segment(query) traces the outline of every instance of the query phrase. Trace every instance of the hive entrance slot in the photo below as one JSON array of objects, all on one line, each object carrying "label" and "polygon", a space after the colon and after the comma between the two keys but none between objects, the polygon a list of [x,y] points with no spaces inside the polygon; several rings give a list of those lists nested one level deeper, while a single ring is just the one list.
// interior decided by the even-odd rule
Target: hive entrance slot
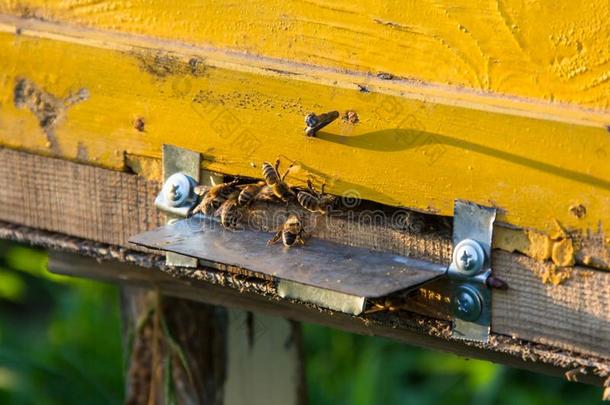
[{"label": "hive entrance slot", "polygon": [[[290,297],[308,300],[303,295],[316,295],[309,300],[326,307],[356,314],[362,313],[366,298],[377,298],[400,291],[415,288],[446,273],[446,266],[393,254],[373,251],[312,238],[306,244],[297,248],[285,248],[281,244],[268,246],[267,242],[272,234],[254,230],[233,231],[225,229],[213,219],[199,214],[135,236],[129,242],[154,249],[176,253],[208,261],[234,266],[278,279],[280,289]],[[346,307],[342,303],[346,301],[338,297],[350,298],[352,303]],[[282,285],[282,280],[292,283]],[[356,302],[363,302],[359,308]]]}]

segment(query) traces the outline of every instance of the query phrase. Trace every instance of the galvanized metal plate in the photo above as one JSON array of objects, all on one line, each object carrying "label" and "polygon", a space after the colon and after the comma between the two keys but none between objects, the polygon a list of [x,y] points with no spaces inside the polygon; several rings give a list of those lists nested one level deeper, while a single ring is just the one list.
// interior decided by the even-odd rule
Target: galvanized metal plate
[{"label": "galvanized metal plate", "polygon": [[[176,173],[182,173],[189,176],[196,181],[199,181],[200,174],[201,154],[172,145],[164,144],[162,148],[163,176],[165,182],[172,175]],[[197,268],[197,260],[192,258],[170,252],[166,253],[166,264],[169,266]],[[176,207],[170,212],[166,212],[168,222],[172,222],[179,218],[185,218],[190,208],[188,205],[181,207]],[[160,193],[155,203],[158,207]]]},{"label": "galvanized metal plate", "polygon": [[366,298],[361,296],[346,294],[330,290],[315,287],[283,279],[278,282],[277,288],[277,292],[280,297],[294,299],[315,304],[322,307],[354,315],[358,315],[364,312],[366,304]]},{"label": "galvanized metal plate", "polygon": [[131,237],[130,242],[150,248],[163,250],[206,260],[239,267],[255,272],[319,288],[362,297],[380,297],[402,290],[416,287],[446,273],[446,266],[387,253],[377,252],[362,248],[356,248],[312,238],[303,246],[288,248],[280,244],[268,246],[267,242],[273,234],[260,231],[245,230],[241,231],[232,231],[224,229],[216,220],[200,215],[196,216],[183,220]]},{"label": "galvanized metal plate", "polygon": [[491,320],[491,291],[485,284],[485,279],[491,269],[491,250],[493,230],[493,226],[496,216],[496,209],[491,207],[485,207],[466,201],[456,200],[454,208],[453,239],[453,244],[455,248],[462,240],[471,239],[479,243],[485,254],[485,261],[479,273],[470,277],[462,275],[455,267],[455,263],[451,263],[448,273],[451,280],[452,300],[454,304],[460,287],[466,285],[478,292],[482,306],[480,317],[475,321],[471,322],[458,318],[454,312],[453,329],[453,337],[460,339],[488,342]]}]

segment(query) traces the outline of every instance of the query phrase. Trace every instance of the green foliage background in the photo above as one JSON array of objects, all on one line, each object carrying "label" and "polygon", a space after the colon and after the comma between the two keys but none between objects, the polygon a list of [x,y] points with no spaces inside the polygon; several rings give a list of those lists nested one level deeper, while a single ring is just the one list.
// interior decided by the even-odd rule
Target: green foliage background
[{"label": "green foliage background", "polygon": [[[44,252],[0,240],[0,403],[23,404],[118,404],[123,402],[123,366],[117,289],[112,286],[85,280],[55,276],[46,271],[47,257]],[[304,325],[310,402],[314,404],[434,404],[441,403],[464,404],[591,404],[600,402],[601,389],[479,361],[462,359],[451,355],[424,350],[383,339],[348,334],[313,325]]]}]

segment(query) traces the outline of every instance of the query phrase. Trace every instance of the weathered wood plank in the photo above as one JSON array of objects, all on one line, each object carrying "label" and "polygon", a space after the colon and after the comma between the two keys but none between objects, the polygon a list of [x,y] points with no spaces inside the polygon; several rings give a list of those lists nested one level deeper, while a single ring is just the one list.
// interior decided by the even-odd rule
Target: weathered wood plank
[{"label": "weathered wood plank", "polygon": [[229,0],[201,3],[193,0],[177,3],[165,0],[124,2],[117,0],[86,2],[50,2],[42,0],[2,0],[0,11],[20,16],[37,18],[219,47],[225,49],[338,69],[349,69],[364,73],[388,72],[392,75],[486,91],[607,108],[609,85],[607,71],[610,58],[610,30],[606,23],[610,16],[610,8],[605,0],[566,3],[558,7],[553,1],[540,1],[533,7],[516,0],[409,2],[396,3],[392,6],[372,0],[326,0],[285,2],[281,0],[242,3],[237,7]]},{"label": "weathered wood plank", "polygon": [[147,180],[139,176],[83,165],[64,162],[54,159],[47,159],[34,155],[0,149],[0,220],[11,222],[67,234],[106,243],[125,246],[129,237],[135,234],[162,225],[161,218],[154,206],[154,197],[159,187],[157,182]]},{"label": "weathered wood plank", "polygon": [[[492,334],[490,344],[484,345],[449,339],[449,323],[421,317],[408,312],[380,313],[362,317],[355,317],[322,309],[277,297],[272,286],[262,287],[258,281],[241,276],[228,276],[215,270],[204,268],[194,272],[175,269],[173,277],[158,269],[164,269],[164,262],[160,257],[156,260],[147,259],[145,254],[133,253],[139,256],[138,263],[154,263],[152,267],[144,268],[122,262],[97,263],[91,258],[76,256],[67,261],[66,253],[51,253],[50,271],[71,276],[85,276],[104,281],[124,283],[157,289],[167,295],[234,308],[241,308],[305,322],[316,323],[355,333],[388,337],[403,342],[437,350],[445,351],[472,358],[479,358],[545,373],[556,375],[578,367],[584,367],[588,374],[579,376],[579,381],[600,384],[602,380],[594,376],[604,377],[610,373],[607,359],[588,356],[543,345],[524,342],[512,337]],[[101,248],[105,260],[107,248]],[[93,249],[89,253],[94,256],[98,252]],[[54,249],[60,248],[60,244],[54,244]]]},{"label": "weathered wood plank", "polygon": [[[0,150],[0,220],[11,222],[125,247],[130,235],[159,225],[158,214],[151,206],[157,185],[132,175],[6,150]],[[493,318],[493,331],[538,342],[545,342],[574,351],[608,355],[610,327],[607,308],[610,301],[610,272],[593,272],[579,267],[572,269],[573,277],[559,286],[545,285],[533,272],[541,272],[541,266],[550,271],[550,265],[540,265],[535,260],[504,252],[494,252],[494,268],[497,275],[507,280],[511,287],[508,291],[494,293]],[[382,227],[364,227],[338,223],[333,229],[320,229],[317,235],[338,241],[343,240],[360,246],[378,249],[385,247],[398,253],[446,263],[449,257],[450,247],[448,236],[392,230]],[[89,195],[100,199],[80,209],[80,202],[90,201]],[[424,305],[414,309],[427,314],[436,314]],[[437,298],[442,304],[446,299],[430,296],[431,306]],[[139,210],[150,217],[134,215]],[[82,195],[81,199],[67,198],[67,196]],[[41,192],[31,192],[39,187]],[[197,272],[193,272],[191,277],[197,277]]]},{"label": "weathered wood plank", "polygon": [[[454,198],[462,198],[483,204],[496,204],[500,209],[499,220],[521,227],[531,227],[549,233],[555,230],[557,222],[581,232],[610,230],[610,191],[607,125],[610,120],[607,112],[485,95],[475,99],[467,91],[439,90],[434,86],[402,80],[392,81],[375,78],[364,84],[369,92],[359,91],[362,75],[245,56],[222,51],[118,34],[97,33],[41,21],[24,21],[0,15],[2,32],[0,36],[0,144],[121,169],[125,168],[124,154],[158,158],[161,144],[169,142],[204,153],[208,170],[259,177],[261,163],[283,155],[302,163],[292,178],[299,183],[310,173],[327,181],[331,193],[356,193],[366,199],[450,216]],[[310,111],[334,110],[357,112],[359,123],[343,119],[327,128],[318,138],[303,137],[303,116]],[[24,87],[44,96],[50,109],[42,112],[25,96]],[[587,210],[585,215],[569,208],[581,205]]]},{"label": "weathered wood plank", "polygon": [[[518,336],[523,339],[586,353],[599,353],[610,358],[610,273],[593,270],[580,267],[559,269],[549,263],[541,263],[526,257],[496,251],[493,258],[495,273],[512,287],[509,292],[494,292],[493,299],[492,328],[504,334]],[[541,279],[554,273],[565,273],[566,280],[556,286],[551,283],[542,283]]]},{"label": "weathered wood plank", "polygon": [[[238,309],[230,309],[204,304],[201,299],[195,301],[164,295],[159,286],[154,290],[131,286],[121,286],[121,296],[125,334],[124,338],[129,356],[126,403],[130,405],[145,404],[166,404],[168,399],[184,404],[240,405],[245,403],[275,405],[301,405],[306,403],[306,386],[304,381],[301,332],[299,323],[280,318],[257,314]],[[115,271],[107,269],[114,263],[92,264],[74,257],[62,258],[56,253],[51,258],[51,270],[63,274],[69,274],[81,264],[88,267],[75,270],[75,275],[92,267],[105,267],[101,272],[106,279]],[[167,275],[166,280],[171,283],[172,278]]]},{"label": "weathered wood plank", "polygon": [[224,405],[224,386],[227,375],[227,315],[224,309],[199,302],[164,296],[157,290],[129,286],[121,289],[123,327],[125,334],[124,338],[128,360],[125,404],[133,405],[179,403],[184,404],[207,404]]}]

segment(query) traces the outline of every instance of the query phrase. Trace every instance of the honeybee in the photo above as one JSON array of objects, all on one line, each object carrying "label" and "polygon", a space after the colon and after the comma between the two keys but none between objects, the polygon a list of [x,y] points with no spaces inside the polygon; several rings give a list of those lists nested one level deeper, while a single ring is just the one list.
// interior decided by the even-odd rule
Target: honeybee
[{"label": "honeybee", "polygon": [[216,213],[220,217],[220,221],[223,227],[231,229],[238,229],[240,221],[242,217],[242,213],[239,206],[238,199],[238,194],[234,193],[230,198],[223,202],[219,208]]},{"label": "honeybee", "polygon": [[202,185],[197,185],[194,189],[194,193],[199,196],[202,197],[206,195],[208,191],[212,188],[212,186]]},{"label": "honeybee", "polygon": [[306,124],[305,132],[307,136],[311,137],[315,137],[317,132],[324,127],[331,123],[339,117],[339,111],[330,111],[330,112],[317,115],[313,113],[308,114],[305,118],[305,126]]},{"label": "honeybee", "polygon": [[324,193],[325,184],[322,184],[320,193],[316,192],[309,178],[307,183],[309,192],[307,191],[299,191],[297,195],[297,200],[301,206],[311,212],[319,212],[325,214],[333,205],[335,203],[336,197]]},{"label": "honeybee", "polygon": [[369,314],[386,311],[390,312],[394,312],[402,310],[404,303],[399,300],[395,298],[386,297],[385,299],[378,299],[372,302],[372,307],[364,311],[365,314]]},{"label": "honeybee", "polygon": [[272,239],[268,241],[268,245],[275,244],[281,239],[285,247],[290,247],[296,244],[305,244],[303,237],[304,232],[302,224],[298,216],[293,214],[291,214]]},{"label": "honeybee", "polygon": [[266,183],[272,190],[275,196],[286,202],[295,197],[295,193],[284,181],[292,166],[289,166],[285,173],[281,177],[279,174],[280,159],[277,159],[274,166],[267,162],[264,162],[262,166],[262,171],[263,177]]},{"label": "honeybee", "polygon": [[238,198],[238,204],[241,206],[248,206],[254,201],[265,186],[265,181],[261,181],[254,184],[249,184],[243,187],[240,192]]},{"label": "honeybee", "polygon": [[192,214],[195,214],[201,212],[207,215],[211,215],[221,207],[219,206],[236,192],[235,186],[239,180],[237,179],[227,183],[222,183],[208,188],[206,192],[206,186],[198,186],[195,190],[196,193],[203,196],[201,202],[193,209]]}]

